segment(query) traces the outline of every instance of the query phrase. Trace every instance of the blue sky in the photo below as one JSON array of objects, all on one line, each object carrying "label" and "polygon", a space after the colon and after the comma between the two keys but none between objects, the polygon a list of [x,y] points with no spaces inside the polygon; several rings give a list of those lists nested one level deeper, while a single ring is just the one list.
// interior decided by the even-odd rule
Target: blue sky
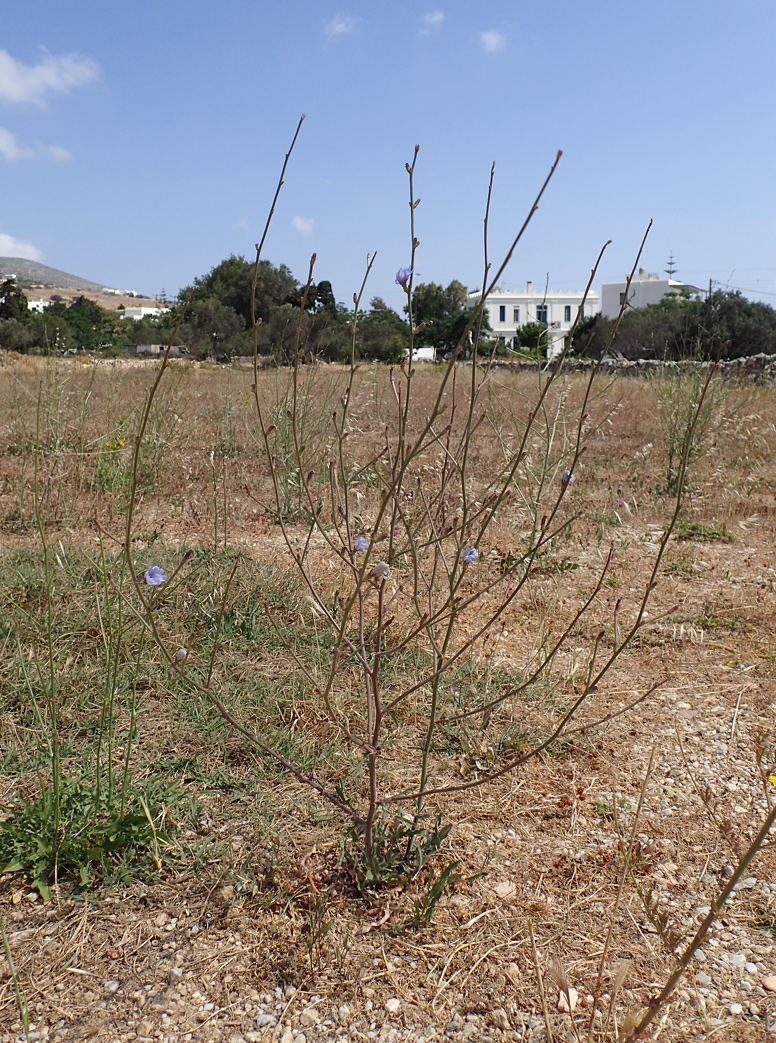
[{"label": "blue sky", "polygon": [[404,298],[393,275],[410,261],[406,163],[420,144],[416,178],[419,279],[446,283],[455,277],[473,289],[483,281],[482,220],[491,163],[496,163],[490,222],[490,257],[496,264],[522,222],[559,148],[565,153],[539,210],[501,281],[506,288],[522,288],[527,280],[558,291],[583,288],[601,245],[612,239],[594,286],[625,277],[650,218],[654,223],[641,263],[651,271],[663,271],[672,250],[680,279],[705,287],[711,279],[776,305],[776,90],[776,6],[771,2],[677,0],[628,5],[619,0],[490,1],[280,0],[153,0],[126,2],[27,0],[4,13],[0,35],[0,255],[23,255],[107,285],[170,295],[232,253],[252,257],[296,122],[307,113],[263,255],[305,280],[311,252],[317,252],[316,279],[330,279],[338,300],[348,302],[360,284],[367,253],[378,253],[367,290],[400,309]]}]

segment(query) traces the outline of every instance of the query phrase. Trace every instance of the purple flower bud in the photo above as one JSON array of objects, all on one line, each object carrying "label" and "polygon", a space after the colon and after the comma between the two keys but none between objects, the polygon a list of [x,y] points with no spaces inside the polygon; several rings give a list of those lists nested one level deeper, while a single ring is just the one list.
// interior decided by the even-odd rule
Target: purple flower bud
[{"label": "purple flower bud", "polygon": [[561,479],[561,483],[564,488],[569,484],[573,484],[576,480],[574,475],[569,468],[565,468],[562,473]]},{"label": "purple flower bud", "polygon": [[462,559],[465,564],[472,564],[476,562],[479,556],[478,551],[475,547],[468,547],[463,550]]},{"label": "purple flower bud", "polygon": [[395,282],[406,290],[408,287],[409,282],[412,277],[417,274],[410,266],[406,268],[402,268],[397,271]]},{"label": "purple flower bud", "polygon": [[167,581],[168,577],[164,569],[156,565],[148,567],[144,575],[145,582],[149,585],[154,586],[159,585]]},{"label": "purple flower bud", "polygon": [[354,545],[355,552],[364,552],[368,550],[369,545],[369,541],[365,536],[360,536],[356,538]]}]

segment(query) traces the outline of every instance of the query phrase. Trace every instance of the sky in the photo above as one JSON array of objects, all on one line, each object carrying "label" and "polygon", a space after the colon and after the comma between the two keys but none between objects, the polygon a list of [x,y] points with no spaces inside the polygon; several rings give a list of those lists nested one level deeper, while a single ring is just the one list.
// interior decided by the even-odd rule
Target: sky
[{"label": "sky", "polygon": [[233,253],[253,258],[299,116],[307,114],[291,157],[262,256],[305,280],[315,251],[314,280],[329,279],[337,300],[349,305],[362,283],[368,255],[376,254],[363,299],[379,296],[399,311],[406,299],[394,276],[411,262],[408,163],[419,144],[414,187],[417,280],[480,287],[484,272],[483,228],[491,166],[495,164],[488,228],[488,256],[495,272],[522,225],[559,149],[564,156],[499,283],[504,288],[583,289],[603,244],[611,239],[592,285],[624,279],[649,223],[653,223],[639,264],[661,275],[673,255],[677,278],[700,287],[729,287],[776,306],[776,5],[770,0],[652,0],[648,3],[492,0],[485,4],[455,0],[253,0],[132,0],[26,0],[4,12],[0,31],[0,256],[24,256],[108,286],[170,297]]}]

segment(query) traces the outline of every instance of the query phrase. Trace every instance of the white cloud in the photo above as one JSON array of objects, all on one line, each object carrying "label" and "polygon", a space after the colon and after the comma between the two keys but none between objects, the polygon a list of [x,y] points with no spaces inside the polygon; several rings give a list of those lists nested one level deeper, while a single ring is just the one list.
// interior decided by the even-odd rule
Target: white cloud
[{"label": "white cloud", "polygon": [[7,160],[11,161],[33,157],[34,153],[33,150],[21,144],[11,132],[3,128],[0,128],[0,155]]},{"label": "white cloud", "polygon": [[31,244],[25,241],[17,239],[9,234],[0,232],[0,256],[11,257],[19,257],[34,261],[41,261],[43,256],[42,252]]},{"label": "white cloud", "polygon": [[298,216],[294,216],[292,220],[292,226],[297,232],[306,237],[311,236],[314,228],[314,219],[310,218],[305,218]]},{"label": "white cloud", "polygon": [[34,149],[21,143],[11,132],[4,128],[0,128],[0,156],[10,162],[25,159],[30,159],[37,156],[47,156],[58,162],[67,162],[73,158],[70,152],[58,145],[44,146],[39,146]]},{"label": "white cloud", "polygon": [[337,15],[327,23],[325,29],[327,38],[330,40],[346,35],[354,34],[361,19],[353,16]]},{"label": "white cloud", "polygon": [[57,145],[53,145],[45,147],[45,152],[58,162],[66,162],[72,160],[72,153]]},{"label": "white cloud", "polygon": [[501,32],[494,30],[488,30],[479,34],[480,44],[483,51],[487,53],[496,53],[504,49],[506,45],[506,36]]},{"label": "white cloud", "polygon": [[74,54],[56,56],[45,53],[37,65],[27,65],[14,59],[6,50],[0,50],[0,100],[16,103],[28,103],[43,106],[45,102],[45,95],[51,92],[64,92],[99,78],[99,66],[90,58]]},{"label": "white cloud", "polygon": [[423,26],[420,30],[420,35],[427,36],[436,28],[441,25],[445,17],[444,12],[440,10],[434,10],[423,15],[422,20]]}]

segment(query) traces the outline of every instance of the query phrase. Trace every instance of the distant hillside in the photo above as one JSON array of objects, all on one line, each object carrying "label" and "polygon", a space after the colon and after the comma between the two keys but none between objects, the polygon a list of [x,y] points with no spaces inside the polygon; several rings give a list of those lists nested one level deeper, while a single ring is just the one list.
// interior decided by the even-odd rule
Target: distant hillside
[{"label": "distant hillside", "polygon": [[19,283],[25,284],[30,283],[61,288],[69,288],[81,291],[98,291],[102,289],[104,284],[96,283],[27,259],[11,257],[0,257],[0,276],[15,274]]}]

